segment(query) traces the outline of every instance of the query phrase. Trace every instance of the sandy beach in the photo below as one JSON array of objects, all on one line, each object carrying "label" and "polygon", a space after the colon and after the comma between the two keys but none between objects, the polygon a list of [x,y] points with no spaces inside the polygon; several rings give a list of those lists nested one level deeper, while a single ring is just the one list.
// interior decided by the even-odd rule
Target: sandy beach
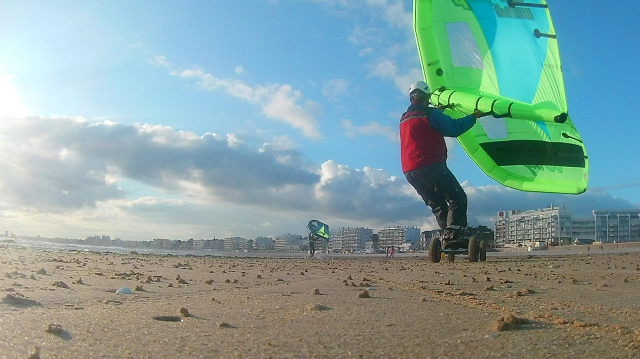
[{"label": "sandy beach", "polygon": [[401,256],[387,261],[383,255],[354,258],[297,259],[293,258],[225,258],[84,252],[50,252],[0,244],[0,358],[426,358],[640,358],[640,252],[600,253],[592,250],[588,253],[507,256],[491,255],[487,262],[470,263],[460,256],[454,263],[430,263],[426,256]]}]

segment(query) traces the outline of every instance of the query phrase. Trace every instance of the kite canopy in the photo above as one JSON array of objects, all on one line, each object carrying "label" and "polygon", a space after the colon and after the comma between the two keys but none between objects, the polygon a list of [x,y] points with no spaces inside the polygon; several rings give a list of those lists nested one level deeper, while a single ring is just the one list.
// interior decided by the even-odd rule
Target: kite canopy
[{"label": "kite canopy", "polygon": [[328,239],[330,236],[330,231],[329,226],[322,222],[314,219],[314,220],[309,221],[307,228],[309,230],[310,234],[324,239]]},{"label": "kite canopy", "polygon": [[432,92],[431,102],[446,108],[445,113],[455,118],[468,115],[476,109],[493,114],[479,119],[474,127],[458,138],[460,144],[473,161],[489,176],[503,185],[525,191],[578,194],[585,192],[588,180],[588,159],[583,142],[568,113],[556,35],[545,0],[414,0],[414,29],[424,76]]}]

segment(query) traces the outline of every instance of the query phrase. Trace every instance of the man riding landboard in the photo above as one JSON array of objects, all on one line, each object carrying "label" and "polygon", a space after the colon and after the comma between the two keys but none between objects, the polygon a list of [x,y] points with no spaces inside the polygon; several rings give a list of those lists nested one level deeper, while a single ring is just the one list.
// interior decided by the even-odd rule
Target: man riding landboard
[{"label": "man riding landboard", "polygon": [[431,209],[443,234],[444,248],[457,248],[466,247],[467,243],[462,241],[467,222],[467,196],[456,178],[446,165],[447,151],[444,137],[458,137],[471,128],[476,123],[476,119],[482,116],[482,112],[476,109],[473,114],[459,119],[454,119],[443,113],[440,109],[429,107],[431,92],[428,85],[421,80],[411,85],[409,92],[411,104],[401,118],[400,123],[400,133],[402,169],[408,181]]}]

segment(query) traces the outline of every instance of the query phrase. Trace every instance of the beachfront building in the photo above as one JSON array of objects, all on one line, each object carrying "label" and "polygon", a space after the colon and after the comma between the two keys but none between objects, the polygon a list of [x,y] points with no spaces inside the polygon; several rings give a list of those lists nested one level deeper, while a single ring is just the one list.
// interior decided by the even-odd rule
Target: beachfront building
[{"label": "beachfront building", "polygon": [[591,243],[595,241],[595,220],[592,218],[584,219],[580,219],[572,218],[572,238],[574,244],[587,244]]},{"label": "beachfront building", "polygon": [[338,253],[354,253],[358,251],[366,250],[366,243],[372,241],[373,235],[373,231],[374,230],[362,227],[354,228],[349,227],[345,228],[344,227],[336,230],[334,228],[331,232],[331,237],[329,241],[328,248],[331,252]]},{"label": "beachfront building", "polygon": [[595,242],[600,242],[604,243],[640,241],[640,210],[593,210],[593,218],[581,219],[573,218],[571,211],[567,210],[562,206],[552,206],[548,208],[526,211],[515,210],[498,212],[498,218],[495,222],[495,244],[501,246],[512,247],[531,246],[535,247],[545,244],[552,245],[587,244]]},{"label": "beachfront building", "polygon": [[107,246],[111,246],[112,245],[112,241],[110,237],[108,236],[103,235],[101,236],[90,236],[86,237],[85,242],[86,245]]},{"label": "beachfront building", "polygon": [[203,239],[198,239],[200,240],[193,240],[193,249],[196,250],[203,250],[207,247],[206,246],[207,241]]},{"label": "beachfront building", "polygon": [[594,238],[596,242],[610,243],[615,242],[615,243],[635,241],[640,241],[640,210],[594,210],[593,213],[595,226],[594,231]]},{"label": "beachfront building", "polygon": [[393,226],[391,227],[386,227],[379,231],[379,248],[385,248],[393,246],[399,250],[402,249],[406,250],[419,249],[421,236],[420,235],[420,229],[415,227],[407,226]]},{"label": "beachfront building", "polygon": [[307,245],[303,239],[302,235],[283,234],[276,237],[275,242],[275,251],[304,251]]},{"label": "beachfront building", "polygon": [[250,251],[254,250],[254,243],[253,239],[244,239],[244,240],[240,242],[239,249],[243,251]]},{"label": "beachfront building", "polygon": [[552,205],[548,208],[525,211],[516,210],[506,211],[502,211],[498,213],[498,218],[495,222],[494,239],[496,245],[508,247],[544,247],[548,245],[560,245],[572,243],[572,216],[571,211],[567,210],[564,206],[554,206]]},{"label": "beachfront building", "polygon": [[274,246],[275,241],[270,237],[266,237],[258,236],[254,241],[256,250],[274,250],[275,248],[275,244]]},{"label": "beachfront building", "polygon": [[424,231],[421,233],[420,244],[421,249],[428,249],[431,242],[434,238],[436,238],[440,239],[442,234],[441,230],[437,229],[436,230],[432,230]]},{"label": "beachfront building", "polygon": [[171,249],[173,248],[172,241],[169,239],[165,239],[157,238],[153,240],[153,244],[152,247],[158,249]]},{"label": "beachfront building", "polygon": [[211,250],[220,251],[224,250],[225,239],[218,239],[214,238],[210,240],[206,240],[205,249]]},{"label": "beachfront building", "polygon": [[224,251],[235,251],[240,250],[243,242],[246,242],[246,239],[239,237],[230,237],[224,239]]}]

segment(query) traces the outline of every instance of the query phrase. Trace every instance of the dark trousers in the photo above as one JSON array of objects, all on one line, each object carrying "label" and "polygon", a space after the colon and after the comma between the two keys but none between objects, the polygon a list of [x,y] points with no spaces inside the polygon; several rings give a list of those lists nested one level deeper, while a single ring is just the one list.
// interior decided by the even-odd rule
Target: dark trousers
[{"label": "dark trousers", "polygon": [[452,239],[465,228],[467,227],[467,196],[457,180],[445,163],[434,163],[405,173],[408,182],[413,186],[424,201],[431,209],[435,216],[441,230],[443,230],[445,239]]},{"label": "dark trousers", "polygon": [[316,242],[315,238],[312,237],[310,233],[309,235],[309,245],[310,255],[311,257],[314,256],[316,248]]}]

